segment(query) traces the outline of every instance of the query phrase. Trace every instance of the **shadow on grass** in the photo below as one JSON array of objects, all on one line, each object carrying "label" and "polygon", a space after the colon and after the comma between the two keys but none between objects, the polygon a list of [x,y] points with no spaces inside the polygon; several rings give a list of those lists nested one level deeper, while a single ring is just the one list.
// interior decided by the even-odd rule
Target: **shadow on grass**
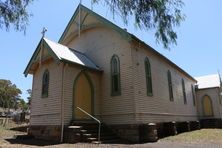
[{"label": "shadow on grass", "polygon": [[47,146],[60,144],[61,143],[49,141],[36,139],[27,135],[20,135],[14,138],[9,138],[4,140],[8,141],[11,144],[20,144],[24,145],[37,146]]}]

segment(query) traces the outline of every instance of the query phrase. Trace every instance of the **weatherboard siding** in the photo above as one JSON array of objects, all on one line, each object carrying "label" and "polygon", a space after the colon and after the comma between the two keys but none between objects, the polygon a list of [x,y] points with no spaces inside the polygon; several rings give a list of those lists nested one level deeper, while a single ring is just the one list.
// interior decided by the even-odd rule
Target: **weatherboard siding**
[{"label": "weatherboard siding", "polygon": [[[32,89],[33,91],[32,96],[31,115],[30,124],[33,125],[59,125],[60,123],[60,116],[61,104],[60,106],[61,100],[61,76],[62,70],[61,63],[59,66],[56,62],[52,61],[52,62],[45,64],[41,65],[41,68],[38,68],[36,72],[34,73],[33,78],[33,84],[34,84]],[[48,97],[44,98],[43,99],[41,95],[42,87],[42,78],[43,74],[46,69],[48,69],[49,73],[49,88]]]},{"label": "weatherboard siding", "polygon": [[[136,121],[140,123],[155,122],[180,121],[197,120],[196,106],[193,105],[193,99],[192,95],[191,84],[195,84],[195,81],[189,78],[170,65],[160,57],[154,54],[148,49],[145,47],[139,46],[139,43],[134,43],[134,48],[132,48],[132,54],[134,74],[134,96],[136,108]],[[150,62],[151,68],[152,79],[153,95],[151,96],[147,96],[146,82],[144,61],[147,56]],[[169,92],[167,74],[168,69],[170,71],[172,80],[174,101],[171,102],[169,98]],[[184,104],[183,94],[182,89],[182,81],[181,83],[182,78],[184,79],[187,99],[187,104]]]},{"label": "weatherboard siding", "polygon": [[[171,65],[162,58],[158,56],[145,47],[132,44],[121,35],[116,32],[104,27],[87,30],[82,32],[80,37],[73,38],[67,45],[69,47],[80,51],[90,58],[94,62],[104,71],[98,72],[87,70],[88,75],[92,81],[94,92],[94,110],[93,114],[104,122],[111,124],[130,124],[154,122],[180,121],[193,120],[197,120],[196,106],[193,105],[191,85],[195,83],[195,81],[191,79]],[[54,97],[43,102],[36,100],[37,104],[33,109],[36,115],[32,116],[33,125],[42,123],[47,124],[61,124],[60,122],[62,83],[62,64],[58,65],[55,61],[53,64],[45,65],[41,69],[41,71],[37,71],[34,76],[36,90],[35,98],[39,98],[41,94],[41,75],[46,67],[48,66],[49,71],[53,70],[50,74],[50,81],[56,79],[50,84],[49,91],[49,97]],[[78,65],[65,64],[64,69],[64,124],[68,125],[73,117],[73,89],[74,81],[83,68]],[[110,60],[114,54],[118,56],[120,60],[121,96],[111,96],[111,89]],[[153,90],[153,96],[147,96],[146,91],[146,82],[144,62],[145,57],[148,57],[150,61],[151,67]],[[172,103],[169,99],[169,92],[167,76],[167,70],[171,71],[173,86],[174,101]],[[184,78],[187,98],[187,104],[184,104],[181,79]],[[44,120],[48,117],[51,121],[56,121],[48,123]],[[47,110],[47,104],[50,104],[50,110]]]},{"label": "weatherboard siding", "polygon": [[[100,106],[101,104],[101,110],[100,115],[103,121],[109,124],[118,124],[135,123],[134,113],[133,90],[132,64],[130,48],[131,48],[130,44],[118,33],[108,28],[100,27],[101,28],[96,28],[81,32],[80,38],[79,35],[66,45],[71,48],[73,48],[82,52],[92,60],[96,64],[103,70],[101,77],[101,87],[100,91],[101,99]],[[111,88],[110,60],[114,54],[118,56],[120,60],[120,66],[121,88],[121,96],[111,96]]]},{"label": "weatherboard siding", "polygon": [[73,87],[74,81],[76,77],[80,71],[80,70],[77,66],[77,68],[69,66],[70,65],[66,65],[64,68],[64,124],[67,125],[69,124],[72,119],[73,111]]},{"label": "weatherboard siding", "polygon": [[[73,112],[74,110],[73,101],[74,82],[75,80],[78,75],[84,68],[83,68],[79,66],[74,66],[67,64],[64,69],[64,124],[67,125],[68,125],[73,118]],[[100,114],[100,92],[100,81],[99,74],[100,73],[88,70],[84,72],[89,76],[89,77],[92,83],[93,89],[93,98],[94,110],[93,112],[95,116],[99,114]]]},{"label": "weatherboard siding", "polygon": [[[220,103],[219,96],[219,92],[220,94],[219,88],[209,88],[207,89],[201,89],[196,91],[198,107],[197,110],[198,108],[198,113],[201,119],[208,118],[221,118],[222,116],[222,105]],[[207,95],[211,98],[212,102],[213,113],[213,117],[204,117],[203,108],[203,98],[206,94]]]},{"label": "weatherboard siding", "polygon": [[[89,57],[103,70],[103,74],[101,76],[101,107],[102,105],[101,114],[102,120],[110,124],[119,124],[149,122],[159,122],[176,121],[197,120],[196,106],[193,105],[193,100],[192,95],[191,84],[195,84],[195,81],[188,77],[163,59],[144,47],[139,47],[136,45],[131,44],[122,36],[116,32],[106,28],[96,28],[82,32],[80,37],[75,38],[66,45],[84,53]],[[121,94],[120,96],[111,96],[111,87],[110,63],[111,57],[115,54],[120,58]],[[153,96],[147,96],[144,61],[146,55],[149,59],[151,64],[151,68],[153,87]],[[173,87],[174,100],[172,103],[169,99],[169,92],[167,76],[167,70],[171,71]],[[182,89],[182,85],[181,81],[184,78],[187,98],[187,104],[184,104]],[[135,45],[137,50],[134,49]]]}]

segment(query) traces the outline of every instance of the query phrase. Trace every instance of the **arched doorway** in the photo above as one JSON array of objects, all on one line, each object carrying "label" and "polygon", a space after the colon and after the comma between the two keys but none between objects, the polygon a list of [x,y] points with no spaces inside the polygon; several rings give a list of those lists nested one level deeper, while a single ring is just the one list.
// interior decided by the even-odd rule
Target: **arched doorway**
[{"label": "arched doorway", "polygon": [[78,109],[76,108],[79,107],[88,113],[92,115],[93,113],[93,89],[92,84],[90,78],[86,73],[87,72],[80,72],[76,78],[74,84],[74,93],[73,97],[74,105],[74,109],[73,118],[76,120],[85,120],[92,119],[84,113]]},{"label": "arched doorway", "polygon": [[207,95],[205,95],[202,100],[203,110],[204,117],[205,116],[213,116],[213,109],[212,102],[211,98]]}]

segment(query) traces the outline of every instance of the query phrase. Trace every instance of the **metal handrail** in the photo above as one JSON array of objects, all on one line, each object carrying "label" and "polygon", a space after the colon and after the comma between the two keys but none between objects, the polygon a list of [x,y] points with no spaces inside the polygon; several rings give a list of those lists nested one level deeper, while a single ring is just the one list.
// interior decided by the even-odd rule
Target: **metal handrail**
[{"label": "metal handrail", "polygon": [[98,122],[99,126],[98,133],[98,140],[100,143],[100,139],[101,125],[101,121],[96,118],[95,117],[91,115],[87,112],[81,108],[79,107],[75,107],[84,113],[89,116],[93,119]]}]

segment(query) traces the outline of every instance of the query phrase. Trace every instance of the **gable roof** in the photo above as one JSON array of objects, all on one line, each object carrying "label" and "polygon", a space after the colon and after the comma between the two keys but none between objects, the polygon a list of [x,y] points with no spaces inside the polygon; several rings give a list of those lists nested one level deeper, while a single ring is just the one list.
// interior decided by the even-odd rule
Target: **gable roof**
[{"label": "gable roof", "polygon": [[31,66],[35,61],[35,59],[38,55],[40,53],[41,47],[40,45],[43,44],[45,45],[52,55],[52,57],[59,61],[66,62],[79,65],[87,68],[99,71],[101,71],[101,69],[89,58],[84,54],[80,52],[73,49],[67,47],[61,44],[57,43],[45,38],[42,38],[35,51],[26,68],[24,72],[25,76],[27,76],[29,72]]},{"label": "gable roof", "polygon": [[[110,21],[96,13],[88,8],[81,4],[79,4],[74,13],[65,29],[60,38],[58,42],[58,43],[62,43],[63,40],[64,42],[65,37],[68,36],[69,31],[73,29],[72,26],[72,25],[76,25],[76,28],[79,29],[79,24],[81,28],[85,27],[83,25],[86,18],[86,17],[91,16],[97,19],[102,24],[110,27],[118,32],[126,38],[130,40],[131,40],[131,34],[126,31]],[[79,23],[79,12],[81,12],[81,16],[82,20],[81,19]],[[83,16],[82,12],[86,14]]]},{"label": "gable roof", "polygon": [[198,82],[197,83],[197,87],[198,89],[202,89],[211,88],[220,87],[221,82],[219,74],[213,74],[211,75],[202,76],[198,77],[195,77]]},{"label": "gable roof", "polygon": [[126,39],[130,41],[135,40],[141,43],[146,47],[152,52],[163,59],[164,60],[168,63],[173,67],[174,67],[182,73],[184,74],[191,79],[196,82],[196,80],[190,75],[185,71],[174,63],[160,53],[140,39],[134,35],[130,33],[108,20],[96,13],[84,6],[80,4],[79,5],[71,18],[63,33],[58,42],[61,43],[65,40],[65,38],[70,30],[71,30],[71,26],[74,24],[78,26],[79,24],[74,21],[79,18],[77,18],[77,17],[81,8],[81,12],[86,12],[85,16],[81,23],[83,24],[85,20],[88,15],[88,14],[94,17],[100,21],[103,24],[109,27],[110,27],[115,30],[119,33]]}]

